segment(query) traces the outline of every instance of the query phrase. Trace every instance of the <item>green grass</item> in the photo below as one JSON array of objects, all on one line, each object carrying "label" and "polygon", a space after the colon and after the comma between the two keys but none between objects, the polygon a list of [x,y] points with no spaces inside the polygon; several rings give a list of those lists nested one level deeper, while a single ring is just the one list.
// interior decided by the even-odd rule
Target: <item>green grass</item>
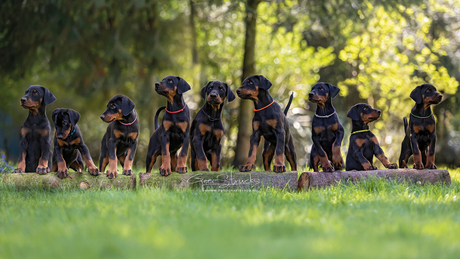
[{"label": "green grass", "polygon": [[188,190],[142,189],[135,191],[13,191],[0,185],[0,258],[231,258],[458,258],[460,253],[460,204],[458,199],[460,188],[460,169],[450,170],[453,184],[449,187],[437,186],[410,186],[373,179],[357,185],[343,185],[300,193],[292,193],[269,189],[251,192],[207,192]]}]

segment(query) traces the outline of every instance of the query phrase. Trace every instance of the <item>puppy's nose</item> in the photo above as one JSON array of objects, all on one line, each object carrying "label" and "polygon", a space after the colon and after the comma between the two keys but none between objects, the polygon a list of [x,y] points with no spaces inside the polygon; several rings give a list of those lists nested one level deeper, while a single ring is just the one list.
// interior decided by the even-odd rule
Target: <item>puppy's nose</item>
[{"label": "puppy's nose", "polygon": [[103,120],[105,119],[105,115],[103,114],[99,117]]},{"label": "puppy's nose", "polygon": [[20,101],[22,102],[20,103],[24,103],[28,100],[24,97],[22,97]]},{"label": "puppy's nose", "polygon": [[236,91],[239,96],[241,92],[241,89],[239,87]]},{"label": "puppy's nose", "polygon": [[213,93],[211,93],[210,96],[212,98],[216,98],[217,96],[217,94]]},{"label": "puppy's nose", "polygon": [[438,98],[441,99],[443,98],[443,95],[439,94],[438,93]]},{"label": "puppy's nose", "polygon": [[313,98],[314,95],[311,91],[308,96],[310,97],[308,98]]},{"label": "puppy's nose", "polygon": [[380,116],[381,112],[380,109],[379,111],[378,109],[377,112]]},{"label": "puppy's nose", "polygon": [[158,82],[156,83],[155,84],[155,90],[157,90],[160,84]]}]

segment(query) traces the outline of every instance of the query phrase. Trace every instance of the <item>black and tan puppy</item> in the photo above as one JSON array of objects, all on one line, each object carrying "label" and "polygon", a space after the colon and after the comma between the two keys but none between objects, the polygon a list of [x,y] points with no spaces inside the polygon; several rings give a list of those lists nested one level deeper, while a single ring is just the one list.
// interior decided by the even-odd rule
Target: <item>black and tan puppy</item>
[{"label": "black and tan puppy", "polygon": [[211,161],[211,171],[219,171],[220,167],[221,151],[221,139],[223,135],[224,129],[221,118],[223,108],[225,99],[229,102],[234,100],[235,96],[227,84],[220,81],[210,81],[201,91],[201,95],[206,102],[202,108],[200,109],[192,123],[190,132],[191,144],[191,166],[193,171],[208,171],[208,165],[207,160]]},{"label": "black and tan puppy", "polygon": [[20,144],[19,146],[20,154],[17,167],[13,173],[35,172],[42,174],[50,173],[51,155],[51,136],[50,134],[51,126],[46,114],[46,105],[48,105],[56,100],[55,96],[46,88],[39,85],[32,85],[26,90],[25,94],[20,101],[22,107],[29,110],[29,116],[21,127],[20,136]]},{"label": "black and tan puppy", "polygon": [[250,145],[249,156],[246,164],[241,166],[239,170],[243,172],[251,171],[256,160],[256,155],[261,135],[265,140],[263,154],[263,162],[265,170],[269,171],[273,156],[275,156],[275,163],[273,169],[274,172],[279,173],[286,171],[284,157],[285,155],[291,166],[291,170],[296,171],[296,155],[292,136],[290,132],[290,127],[286,115],[292,101],[292,95],[283,113],[279,105],[274,100],[270,94],[268,89],[273,85],[268,79],[260,75],[253,75],[244,80],[241,87],[237,89],[237,93],[240,98],[252,100],[255,106],[255,114],[253,118],[253,132],[250,139]]},{"label": "black and tan puppy", "polygon": [[[320,82],[314,85],[309,95],[309,101],[317,104],[315,115],[312,121],[312,139],[313,143],[310,154],[309,167],[314,169],[315,173],[319,171],[318,165],[320,163],[324,172],[331,172],[335,170],[342,170],[343,165],[343,161],[341,153],[341,145],[344,135],[344,129],[341,123],[334,107],[332,104],[332,98],[336,97],[340,91],[340,89],[332,84]],[[330,163],[331,160],[334,167],[334,169]]]},{"label": "black and tan puppy", "polygon": [[[158,156],[162,155],[162,163],[160,169],[160,174],[164,176],[169,176],[173,170],[179,173],[186,173],[187,169],[186,162],[190,139],[189,135],[190,123],[190,111],[183,99],[182,94],[191,89],[190,85],[182,78],[175,76],[167,76],[160,82],[155,83],[155,89],[157,93],[164,96],[167,100],[167,107],[162,107],[156,112],[155,121],[155,131],[151,137],[149,144],[146,162],[146,172],[150,173],[155,162]],[[167,110],[163,117],[161,126],[158,125],[158,115],[163,109]],[[176,152],[181,149],[178,158]]]},{"label": "black and tan puppy", "polygon": [[135,105],[133,101],[124,95],[116,95],[107,103],[107,108],[100,117],[105,122],[110,123],[105,134],[104,134],[101,145],[100,164],[100,170],[103,174],[108,163],[107,177],[111,179],[118,177],[117,168],[117,158],[119,159],[123,169],[123,175],[132,175],[132,165],[137,146],[139,131],[139,121],[135,109]]},{"label": "black and tan puppy", "polygon": [[98,168],[94,164],[88,148],[87,147],[84,142],[79,128],[77,124],[80,118],[80,114],[74,110],[58,108],[53,112],[52,117],[55,127],[54,147],[52,172],[57,172],[57,176],[62,179],[68,176],[68,167],[78,172],[82,172],[84,167],[82,157],[83,156],[86,165],[90,174],[96,176],[99,172]]},{"label": "black and tan puppy", "polygon": [[435,120],[431,110],[431,105],[440,103],[442,99],[442,95],[438,93],[435,87],[430,84],[423,84],[418,86],[412,91],[410,96],[416,103],[411,111],[409,125],[407,122],[407,118],[404,116],[405,137],[401,146],[401,152],[399,160],[399,168],[406,168],[408,160],[413,153],[414,156],[414,161],[413,168],[418,169],[436,169],[435,160],[435,147],[436,141],[435,124]]},{"label": "black and tan puppy", "polygon": [[382,150],[376,137],[369,129],[368,123],[376,120],[380,117],[381,111],[373,108],[367,104],[361,103],[353,106],[348,112],[347,116],[352,119],[352,132],[350,138],[348,153],[346,159],[346,171],[355,170],[374,170],[378,168],[373,165],[373,156],[375,155],[387,169],[396,169],[397,165],[394,163],[390,163]]}]

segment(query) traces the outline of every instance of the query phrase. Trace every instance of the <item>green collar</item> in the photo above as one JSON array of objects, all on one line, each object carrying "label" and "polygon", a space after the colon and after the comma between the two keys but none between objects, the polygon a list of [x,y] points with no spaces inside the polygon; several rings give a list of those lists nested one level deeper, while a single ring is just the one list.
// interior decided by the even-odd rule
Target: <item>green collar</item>
[{"label": "green collar", "polygon": [[366,130],[359,130],[351,133],[351,135],[358,133],[367,132],[371,131],[368,129]]},{"label": "green collar", "polygon": [[431,117],[432,115],[432,113],[429,113],[431,114],[425,117],[423,117],[417,116],[412,113],[410,113],[411,115],[417,118],[422,119],[426,119]]}]

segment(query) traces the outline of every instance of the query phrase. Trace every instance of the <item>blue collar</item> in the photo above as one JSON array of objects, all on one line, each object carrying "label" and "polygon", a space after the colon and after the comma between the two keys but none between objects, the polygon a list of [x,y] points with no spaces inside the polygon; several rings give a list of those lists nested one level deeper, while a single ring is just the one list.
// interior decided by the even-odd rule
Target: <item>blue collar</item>
[{"label": "blue collar", "polygon": [[76,128],[74,127],[73,131],[67,136],[69,136],[73,135],[75,132]]}]

